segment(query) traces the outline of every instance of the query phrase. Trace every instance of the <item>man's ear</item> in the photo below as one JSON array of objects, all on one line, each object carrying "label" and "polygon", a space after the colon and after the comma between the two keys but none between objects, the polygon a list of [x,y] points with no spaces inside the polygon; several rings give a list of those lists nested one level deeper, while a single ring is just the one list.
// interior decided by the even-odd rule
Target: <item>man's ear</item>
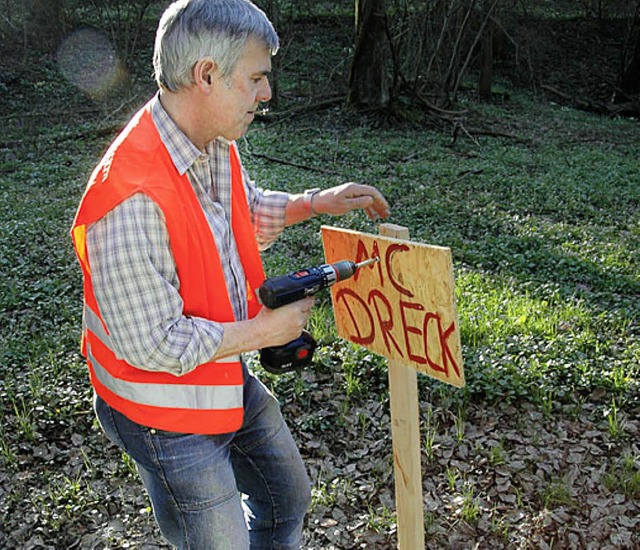
[{"label": "man's ear", "polygon": [[193,74],[195,85],[201,90],[206,93],[210,92],[214,83],[214,75],[217,69],[215,62],[209,58],[203,58],[194,65]]}]

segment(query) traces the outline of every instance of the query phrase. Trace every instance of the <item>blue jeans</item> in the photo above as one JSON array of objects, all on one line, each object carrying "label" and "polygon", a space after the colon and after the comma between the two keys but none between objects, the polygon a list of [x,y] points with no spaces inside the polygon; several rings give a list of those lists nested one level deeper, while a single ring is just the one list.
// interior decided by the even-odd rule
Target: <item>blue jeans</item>
[{"label": "blue jeans", "polygon": [[246,419],[238,432],[220,435],[181,434],[152,429],[133,422],[96,396],[95,408],[98,419],[108,438],[127,452],[134,461],[150,497],[157,522],[164,537],[177,548],[195,550],[230,549],[300,549],[304,518],[310,502],[310,483],[296,445],[282,417],[277,399],[245,368],[244,401]]}]

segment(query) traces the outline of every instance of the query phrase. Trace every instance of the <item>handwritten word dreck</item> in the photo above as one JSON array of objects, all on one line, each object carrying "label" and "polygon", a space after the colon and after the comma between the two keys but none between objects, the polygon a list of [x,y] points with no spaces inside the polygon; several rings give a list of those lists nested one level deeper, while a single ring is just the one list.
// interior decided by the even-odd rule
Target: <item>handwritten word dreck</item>
[{"label": "handwritten word dreck", "polygon": [[464,386],[464,377],[458,316],[455,298],[451,249],[324,226],[322,236],[327,263],[347,259],[358,262],[377,256],[381,261],[359,270],[352,279],[334,285],[331,290],[338,335],[390,359],[406,365],[449,384],[460,387]]}]

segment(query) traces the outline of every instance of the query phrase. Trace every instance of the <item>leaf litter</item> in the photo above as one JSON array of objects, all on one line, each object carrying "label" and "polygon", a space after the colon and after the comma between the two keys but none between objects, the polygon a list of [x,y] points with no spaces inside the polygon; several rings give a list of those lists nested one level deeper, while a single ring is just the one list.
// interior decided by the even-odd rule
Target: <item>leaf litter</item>
[{"label": "leaf litter", "polygon": [[[597,404],[588,402],[580,406],[557,406],[558,411],[544,415],[531,403],[486,405],[470,403],[464,406],[464,434],[447,404],[421,392],[422,470],[426,544],[427,548],[640,548],[640,451],[637,436],[640,425],[638,410],[625,413],[622,434],[613,438]],[[168,548],[155,525],[146,495],[131,464],[105,439],[88,411],[53,437],[37,430],[30,442],[23,441],[11,459],[5,454],[0,476],[1,548],[33,549],[79,548],[84,549],[128,548],[153,549]],[[284,413],[301,450],[313,484],[313,503],[305,527],[304,549],[396,548],[397,544],[392,452],[388,398],[383,395],[366,395],[348,401],[340,391],[340,375],[319,370],[302,373],[305,390],[280,396]],[[425,434],[431,434],[427,450]]]}]

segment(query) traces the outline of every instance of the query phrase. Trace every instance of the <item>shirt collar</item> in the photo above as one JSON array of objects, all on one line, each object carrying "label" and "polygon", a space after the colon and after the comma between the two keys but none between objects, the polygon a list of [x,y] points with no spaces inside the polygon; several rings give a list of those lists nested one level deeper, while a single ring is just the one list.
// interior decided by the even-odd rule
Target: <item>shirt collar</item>
[{"label": "shirt collar", "polygon": [[166,147],[180,175],[184,175],[187,171],[198,158],[205,155],[194,145],[171,118],[160,102],[158,92],[152,100],[151,110],[153,119],[160,135],[162,141]]}]

